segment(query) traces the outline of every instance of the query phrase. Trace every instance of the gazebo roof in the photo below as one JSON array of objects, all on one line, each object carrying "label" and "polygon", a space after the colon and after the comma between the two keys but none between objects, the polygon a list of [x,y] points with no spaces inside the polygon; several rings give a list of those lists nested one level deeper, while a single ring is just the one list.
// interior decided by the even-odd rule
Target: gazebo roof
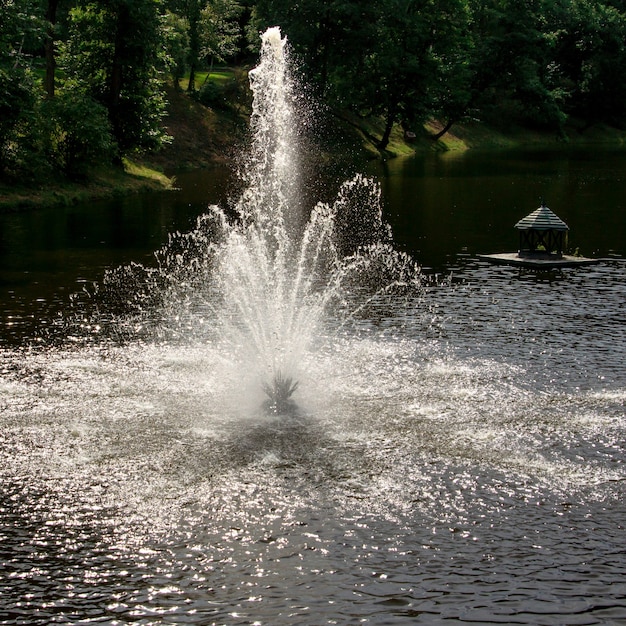
[{"label": "gazebo roof", "polygon": [[560,218],[547,207],[543,205],[519,221],[514,227],[520,230],[555,230],[566,231],[570,228]]}]

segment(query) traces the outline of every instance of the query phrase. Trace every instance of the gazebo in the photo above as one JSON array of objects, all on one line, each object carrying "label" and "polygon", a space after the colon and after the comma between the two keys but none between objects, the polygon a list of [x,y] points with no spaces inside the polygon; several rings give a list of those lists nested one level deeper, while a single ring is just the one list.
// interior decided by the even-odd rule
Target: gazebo
[{"label": "gazebo", "polygon": [[568,226],[546,206],[542,199],[540,207],[522,219],[518,221],[515,227],[519,232],[519,250],[515,252],[488,254],[478,254],[479,258],[498,264],[503,264],[538,270],[546,270],[567,267],[573,267],[598,263],[599,259],[592,259],[577,255],[573,256],[565,253],[567,242]]},{"label": "gazebo", "polygon": [[567,242],[567,234],[569,227],[554,213],[542,203],[540,207],[519,221],[515,226],[520,234],[519,257],[526,258],[549,259],[562,259]]}]

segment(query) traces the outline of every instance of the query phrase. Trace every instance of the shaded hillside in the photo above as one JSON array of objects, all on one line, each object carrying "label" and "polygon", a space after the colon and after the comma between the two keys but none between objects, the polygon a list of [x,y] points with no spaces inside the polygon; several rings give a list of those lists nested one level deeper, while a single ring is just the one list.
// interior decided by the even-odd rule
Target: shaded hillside
[{"label": "shaded hillside", "polygon": [[165,89],[168,103],[168,113],[164,120],[164,127],[172,141],[156,153],[145,155],[143,161],[158,169],[170,174],[176,171],[202,168],[218,162],[231,161],[235,153],[245,140],[248,121],[246,113],[235,106],[227,106],[220,110],[204,106],[185,92],[175,90],[171,85]]}]

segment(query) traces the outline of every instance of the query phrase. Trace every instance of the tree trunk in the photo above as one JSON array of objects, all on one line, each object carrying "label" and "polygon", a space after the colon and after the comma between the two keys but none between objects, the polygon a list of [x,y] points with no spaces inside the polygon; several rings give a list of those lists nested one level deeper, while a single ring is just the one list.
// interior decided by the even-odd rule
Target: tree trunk
[{"label": "tree trunk", "polygon": [[201,8],[199,2],[195,1],[192,6],[188,17],[189,21],[189,29],[188,33],[189,39],[189,60],[190,74],[187,90],[190,94],[195,91],[195,77],[199,54],[200,54],[200,44],[199,25]]},{"label": "tree trunk", "polygon": [[44,48],[45,48],[46,71],[44,81],[46,94],[49,98],[53,98],[55,94],[55,80],[56,62],[55,39],[55,33],[56,17],[58,4],[58,0],[48,0],[46,13],[46,17],[48,24]]},{"label": "tree trunk", "polygon": [[187,92],[192,93],[195,91],[195,72],[196,66],[195,62],[191,62],[190,67],[189,80],[187,88]]},{"label": "tree trunk", "polygon": [[116,22],[116,30],[114,38],[114,46],[110,80],[110,104],[114,109],[118,106],[122,89],[124,76],[123,68],[124,48],[128,30],[128,10],[123,4],[118,11]]},{"label": "tree trunk", "polygon": [[378,149],[382,151],[386,149],[389,143],[391,131],[396,120],[397,106],[394,105],[389,108],[387,114],[385,127],[382,138],[378,144]]},{"label": "tree trunk", "polygon": [[437,141],[438,140],[449,131],[452,126],[456,123],[456,120],[450,118],[441,131],[432,136],[433,141]]},{"label": "tree trunk", "polygon": [[[113,130],[113,134],[121,151],[125,149],[124,119],[120,107],[121,96],[125,78],[124,65],[126,40],[129,32],[129,13],[128,8],[125,4],[121,3],[117,13],[115,22],[114,45],[113,55],[109,80],[108,108],[109,117]],[[115,159],[121,165],[121,154]]]},{"label": "tree trunk", "polygon": [[121,55],[118,52],[118,48],[116,44],[113,58],[110,81],[110,102],[112,107],[118,107],[123,81],[123,71]]},{"label": "tree trunk", "polygon": [[210,65],[208,71],[202,84],[203,87],[208,81],[209,83],[210,76],[213,71],[215,57],[211,55]]}]

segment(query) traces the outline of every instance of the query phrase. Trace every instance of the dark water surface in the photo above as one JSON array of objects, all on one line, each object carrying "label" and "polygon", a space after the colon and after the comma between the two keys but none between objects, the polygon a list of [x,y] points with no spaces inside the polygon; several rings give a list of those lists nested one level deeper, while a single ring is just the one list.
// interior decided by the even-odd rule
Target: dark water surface
[{"label": "dark water surface", "polygon": [[[618,154],[555,156],[504,154],[390,163],[383,184],[398,241],[431,268],[455,278],[330,340],[321,335],[297,392],[298,412],[288,418],[262,414],[256,395],[241,383],[241,369],[218,343],[137,341],[33,347],[17,339],[40,309],[54,312],[69,292],[119,262],[146,260],[172,229],[183,229],[206,200],[185,200],[179,209],[163,208],[153,199],[139,212],[99,208],[93,222],[86,207],[64,210],[63,227],[50,225],[51,213],[1,216],[3,306],[13,317],[4,319],[0,349],[0,623],[5,624],[458,624],[626,624],[626,274],[622,174],[626,159]],[[512,223],[536,207],[539,195],[572,227],[572,242],[585,254],[608,259],[590,267],[542,275],[489,265],[472,257],[475,252],[505,251],[516,244]],[[36,232],[25,227],[39,220],[49,225]],[[69,237],[67,223],[79,224]]]},{"label": "dark water surface", "polygon": [[372,172],[381,178],[389,215],[398,242],[416,255],[425,265],[440,268],[453,263],[456,256],[463,253],[476,254],[516,251],[519,238],[513,224],[540,205],[541,199],[570,226],[569,243],[570,252],[578,251],[585,256],[597,258],[614,255],[625,257],[626,251],[626,151],[578,150],[567,151],[527,150],[455,153],[422,159],[403,159],[372,165]]},{"label": "dark water surface", "polygon": [[[371,164],[367,173],[381,180],[388,216],[398,245],[412,253],[424,267],[444,271],[462,255],[512,251],[519,245],[514,224],[538,206],[541,198],[570,226],[569,249],[590,257],[626,256],[626,151],[580,149],[568,151],[499,151],[436,155]],[[154,252],[174,230],[188,230],[210,202],[226,206],[233,175],[221,167],[206,171],[179,175],[178,182],[181,192],[145,195],[46,210],[0,214],[0,313],[2,317],[0,344],[10,336],[31,335],[38,319],[45,319],[66,306],[68,296],[89,283],[100,280],[105,269],[131,261],[152,264]]]},{"label": "dark water surface", "polygon": [[86,203],[73,206],[0,214],[0,314],[2,318],[0,345],[8,338],[32,335],[37,326],[65,308],[71,294],[96,281],[100,281],[105,270],[131,261],[154,265],[154,252],[167,241],[168,234],[178,230],[187,231],[210,203],[226,203],[231,176],[223,167],[176,177],[180,191],[134,195],[119,199]]}]

